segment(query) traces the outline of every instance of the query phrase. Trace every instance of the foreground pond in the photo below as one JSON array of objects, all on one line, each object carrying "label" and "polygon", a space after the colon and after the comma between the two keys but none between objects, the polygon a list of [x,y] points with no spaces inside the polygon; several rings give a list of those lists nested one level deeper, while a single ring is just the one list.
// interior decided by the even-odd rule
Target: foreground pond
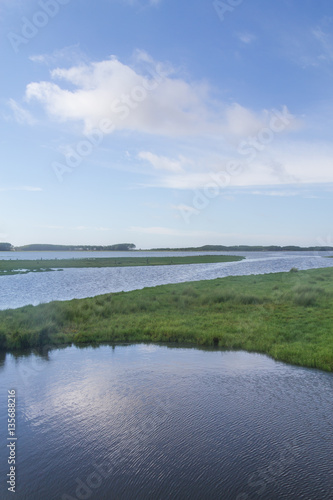
[{"label": "foreground pond", "polygon": [[[179,348],[143,344],[130,346],[69,347],[39,354],[4,354],[0,368],[2,409],[7,406],[7,389],[15,389],[17,394],[17,477],[15,498],[20,500],[117,499],[238,499],[332,499],[333,441],[332,425],[333,403],[333,374],[285,365],[258,354]],[[8,450],[3,444],[1,448],[1,499],[14,498],[5,487]],[[7,417],[2,411],[1,423],[2,443],[6,443]]]}]

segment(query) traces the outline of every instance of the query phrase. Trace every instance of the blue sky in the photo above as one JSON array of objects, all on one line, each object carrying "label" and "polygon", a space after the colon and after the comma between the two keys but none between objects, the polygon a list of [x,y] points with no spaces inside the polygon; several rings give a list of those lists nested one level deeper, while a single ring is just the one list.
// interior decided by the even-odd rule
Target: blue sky
[{"label": "blue sky", "polygon": [[8,241],[15,245],[34,243],[91,244],[135,243],[138,248],[197,246],[205,244],[260,244],[333,245],[332,223],[333,161],[332,121],[333,111],[333,3],[329,0],[228,0],[224,1],[134,0],[0,0],[0,12],[2,77],[0,83],[1,160],[0,195],[0,241]]}]

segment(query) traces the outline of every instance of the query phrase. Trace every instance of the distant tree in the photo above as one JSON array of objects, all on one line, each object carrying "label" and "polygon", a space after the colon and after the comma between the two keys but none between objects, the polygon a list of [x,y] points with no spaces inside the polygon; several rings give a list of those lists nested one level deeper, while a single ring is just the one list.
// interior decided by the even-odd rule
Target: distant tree
[{"label": "distant tree", "polygon": [[10,243],[4,242],[0,242],[0,251],[12,251],[14,247]]},{"label": "distant tree", "polygon": [[127,251],[137,248],[135,247],[137,246],[132,243],[122,243],[120,244],[116,244],[105,247],[106,250],[115,251]]}]

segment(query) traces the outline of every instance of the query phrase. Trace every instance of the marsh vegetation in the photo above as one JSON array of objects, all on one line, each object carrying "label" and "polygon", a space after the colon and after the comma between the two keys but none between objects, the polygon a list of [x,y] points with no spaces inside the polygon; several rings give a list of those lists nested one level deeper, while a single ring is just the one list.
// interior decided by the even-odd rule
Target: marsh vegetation
[{"label": "marsh vegetation", "polygon": [[18,349],[49,344],[119,342],[174,342],[210,346],[233,350],[240,349],[268,354],[275,359],[299,365],[333,371],[333,268],[323,268],[304,271],[233,277],[204,281],[160,286],[133,291],[101,295],[91,298],[57,302],[0,311],[0,341],[2,349]]}]

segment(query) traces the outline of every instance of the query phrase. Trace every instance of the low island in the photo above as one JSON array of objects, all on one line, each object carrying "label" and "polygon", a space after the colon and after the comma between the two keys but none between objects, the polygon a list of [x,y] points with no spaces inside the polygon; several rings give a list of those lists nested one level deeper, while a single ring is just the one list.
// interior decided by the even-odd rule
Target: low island
[{"label": "low island", "polygon": [[65,268],[97,268],[118,267],[141,266],[178,265],[187,264],[218,263],[235,262],[245,259],[243,257],[224,255],[190,255],[192,256],[166,257],[125,257],[99,258],[83,258],[61,259],[20,260],[0,260],[0,276],[15,274],[24,274],[30,272],[41,272],[57,270],[61,270]]}]

